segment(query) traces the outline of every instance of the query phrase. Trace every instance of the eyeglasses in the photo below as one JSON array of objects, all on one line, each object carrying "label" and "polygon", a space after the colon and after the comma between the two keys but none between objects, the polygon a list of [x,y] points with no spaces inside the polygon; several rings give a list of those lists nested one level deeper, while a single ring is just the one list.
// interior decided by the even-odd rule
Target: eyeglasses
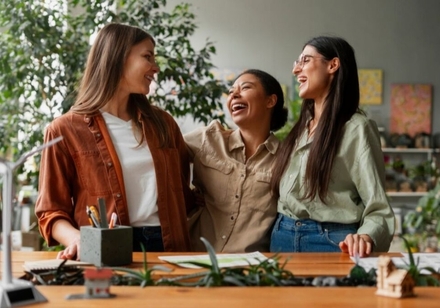
[{"label": "eyeglasses", "polygon": [[294,61],[294,66],[295,68],[298,64],[300,67],[301,68],[303,68],[306,63],[308,63],[310,58],[314,58],[318,59],[319,58],[324,59],[324,57],[313,56],[311,55],[304,55],[299,58],[299,59]]}]

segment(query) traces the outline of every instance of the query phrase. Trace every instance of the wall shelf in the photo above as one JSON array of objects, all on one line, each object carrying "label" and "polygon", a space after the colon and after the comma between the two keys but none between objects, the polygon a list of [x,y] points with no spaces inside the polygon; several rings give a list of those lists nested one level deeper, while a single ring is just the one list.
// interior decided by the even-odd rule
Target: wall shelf
[{"label": "wall shelf", "polygon": [[382,148],[382,152],[385,153],[422,153],[420,154],[427,153],[439,153],[439,149],[425,148]]},{"label": "wall shelf", "polygon": [[[387,178],[387,188],[391,190],[398,189],[402,183],[410,183],[412,189],[417,190],[416,185],[420,185],[420,182],[417,184],[413,175],[410,179],[409,171],[413,171],[419,166],[423,166],[430,162],[434,164],[438,161],[440,150],[437,148],[390,148],[382,148],[383,155],[387,162],[386,170]],[[386,193],[390,200],[391,206],[396,207],[414,208],[418,203],[419,199],[428,193],[425,191],[387,191]],[[400,172],[395,172],[393,168],[393,162],[398,159],[402,162],[406,172],[402,174],[408,178],[405,179]],[[426,177],[427,189],[430,189],[428,179]]]},{"label": "wall shelf", "polygon": [[392,197],[402,197],[406,198],[409,197],[422,197],[426,195],[428,193],[426,192],[386,192],[387,196]]}]

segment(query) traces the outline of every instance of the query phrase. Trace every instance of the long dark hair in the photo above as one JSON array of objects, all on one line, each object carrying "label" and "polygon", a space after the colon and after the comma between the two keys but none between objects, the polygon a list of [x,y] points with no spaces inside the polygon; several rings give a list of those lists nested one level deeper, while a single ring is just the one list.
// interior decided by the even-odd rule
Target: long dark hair
[{"label": "long dark hair", "polygon": [[[98,33],[89,53],[85,70],[78,91],[78,95],[74,104],[71,109],[73,113],[92,115],[97,113],[115,94],[123,74],[124,66],[125,61],[132,47],[148,39],[155,45],[155,41],[151,35],[145,31],[137,27],[115,23],[110,23],[103,27]],[[134,129],[142,132],[143,121],[151,121],[156,130],[162,147],[170,144],[169,129],[157,107],[151,105],[146,95],[133,93],[129,95],[128,110],[131,117]],[[144,141],[144,135],[140,133],[139,145]]]},{"label": "long dark hair", "polygon": [[[361,112],[359,108],[359,84],[357,67],[354,50],[344,39],[338,37],[321,36],[310,39],[303,47],[312,46],[328,61],[338,57],[341,65],[336,72],[330,86],[329,92],[325,100],[323,111],[311,145],[305,173],[305,195],[301,198],[312,200],[318,195],[322,202],[326,203],[326,198],[331,177],[333,162],[340,145],[345,123],[357,112]],[[281,178],[287,166],[298,139],[306,128],[308,120],[314,117],[314,99],[303,99],[300,117],[282,144],[277,154],[277,158],[274,168],[271,186],[273,194],[279,197],[279,187]]]}]

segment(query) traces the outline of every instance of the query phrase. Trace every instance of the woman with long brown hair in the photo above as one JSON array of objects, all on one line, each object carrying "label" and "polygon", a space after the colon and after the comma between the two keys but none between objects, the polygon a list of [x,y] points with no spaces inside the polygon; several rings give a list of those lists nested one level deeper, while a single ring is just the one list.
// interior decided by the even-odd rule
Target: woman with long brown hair
[{"label": "woman with long brown hair", "polygon": [[150,85],[159,69],[155,61],[155,41],[148,33],[136,27],[112,23],[100,30],[91,48],[75,104],[70,111],[56,119],[46,128],[45,142],[60,136],[65,137],[58,144],[44,151],[42,155],[39,183],[39,195],[36,206],[40,231],[49,246],[60,243],[66,247],[58,256],[65,259],[80,258],[80,236],[79,227],[90,224],[86,209],[90,205],[97,204],[97,198],[105,199],[107,220],[114,211],[117,215],[117,224],[133,226],[133,251],[141,251],[141,242],[148,251],[190,251],[190,243],[186,218],[190,209],[189,160],[184,140],[174,119],[166,112],[150,104],[146,96],[149,92]]}]

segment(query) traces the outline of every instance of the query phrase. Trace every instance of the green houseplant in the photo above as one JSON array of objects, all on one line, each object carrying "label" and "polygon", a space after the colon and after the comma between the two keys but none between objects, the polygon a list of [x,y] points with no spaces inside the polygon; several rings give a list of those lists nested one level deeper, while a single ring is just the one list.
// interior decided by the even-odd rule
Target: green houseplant
[{"label": "green houseplant", "polygon": [[[197,50],[192,46],[190,38],[197,28],[194,15],[190,10],[190,4],[181,4],[169,10],[166,9],[167,0],[118,0],[70,0],[34,1],[8,0],[0,2],[0,10],[9,14],[0,14],[1,42],[0,51],[0,156],[8,155],[12,161],[17,156],[42,142],[44,127],[55,117],[67,111],[74,102],[76,86],[83,71],[89,46],[89,38],[105,24],[111,22],[125,23],[141,27],[153,35],[156,40],[157,60],[161,70],[157,77],[157,88],[150,98],[153,103],[162,107],[173,115],[179,117],[191,114],[195,120],[206,124],[212,119],[218,118],[223,122],[221,97],[227,87],[210,73],[214,67],[210,57],[217,52],[212,42],[208,40],[202,48]],[[19,173],[25,174],[25,178],[36,186],[38,159],[36,168],[28,170],[21,169]]]},{"label": "green houseplant", "polygon": [[299,84],[294,81],[292,88],[291,98],[289,98],[287,94],[285,97],[285,105],[288,110],[288,118],[286,124],[282,128],[278,130],[275,134],[280,140],[284,140],[290,132],[294,125],[298,120],[301,112],[302,104],[303,99],[299,97]]},{"label": "green houseplant", "polygon": [[[280,257],[276,255],[270,258],[262,260],[257,264],[237,267],[220,267],[216,254],[211,244],[206,239],[201,238],[207,250],[211,262],[188,262],[206,270],[181,276],[161,278],[154,280],[154,271],[169,272],[173,269],[158,265],[148,267],[146,253],[143,248],[143,269],[137,270],[125,267],[111,267],[115,274],[112,278],[112,284],[116,285],[145,286],[174,286],[197,287],[240,286],[240,287],[263,286],[314,286],[318,287],[331,286],[376,286],[376,271],[372,268],[367,272],[357,261],[346,277],[319,276],[315,277],[297,277],[291,272],[285,268],[287,260],[280,265]],[[64,262],[56,269],[42,272],[27,272],[24,278],[36,284],[52,285],[84,284],[83,269],[64,267]],[[404,267],[414,279],[417,286],[440,286],[438,278],[440,274],[430,267],[420,267],[412,252],[406,238],[401,236],[410,257]],[[429,274],[421,273],[426,270]]]},{"label": "green houseplant", "polygon": [[404,218],[404,227],[411,233],[413,237],[420,238],[421,244],[429,239],[434,240],[435,248],[436,249],[438,245],[438,241],[440,234],[440,182],[438,182],[434,188],[427,192],[427,194],[419,199],[416,209],[407,213]]},{"label": "green houseplant", "polygon": [[286,103],[288,110],[288,119],[285,125],[274,134],[281,140],[284,140],[287,136],[294,125],[298,119],[300,114],[302,104],[302,100],[299,98],[295,98],[297,99],[286,99]]},{"label": "green houseplant", "polygon": [[[418,260],[414,258],[413,251],[412,253],[412,248],[409,242],[404,236],[400,235],[404,243],[406,249],[408,253],[409,260],[406,264],[406,269],[414,280],[417,286],[440,286],[440,282],[436,277],[438,277],[438,273],[434,269],[430,267],[426,267],[420,268],[418,264]],[[422,274],[422,270],[427,270],[430,274],[428,275]]]}]

